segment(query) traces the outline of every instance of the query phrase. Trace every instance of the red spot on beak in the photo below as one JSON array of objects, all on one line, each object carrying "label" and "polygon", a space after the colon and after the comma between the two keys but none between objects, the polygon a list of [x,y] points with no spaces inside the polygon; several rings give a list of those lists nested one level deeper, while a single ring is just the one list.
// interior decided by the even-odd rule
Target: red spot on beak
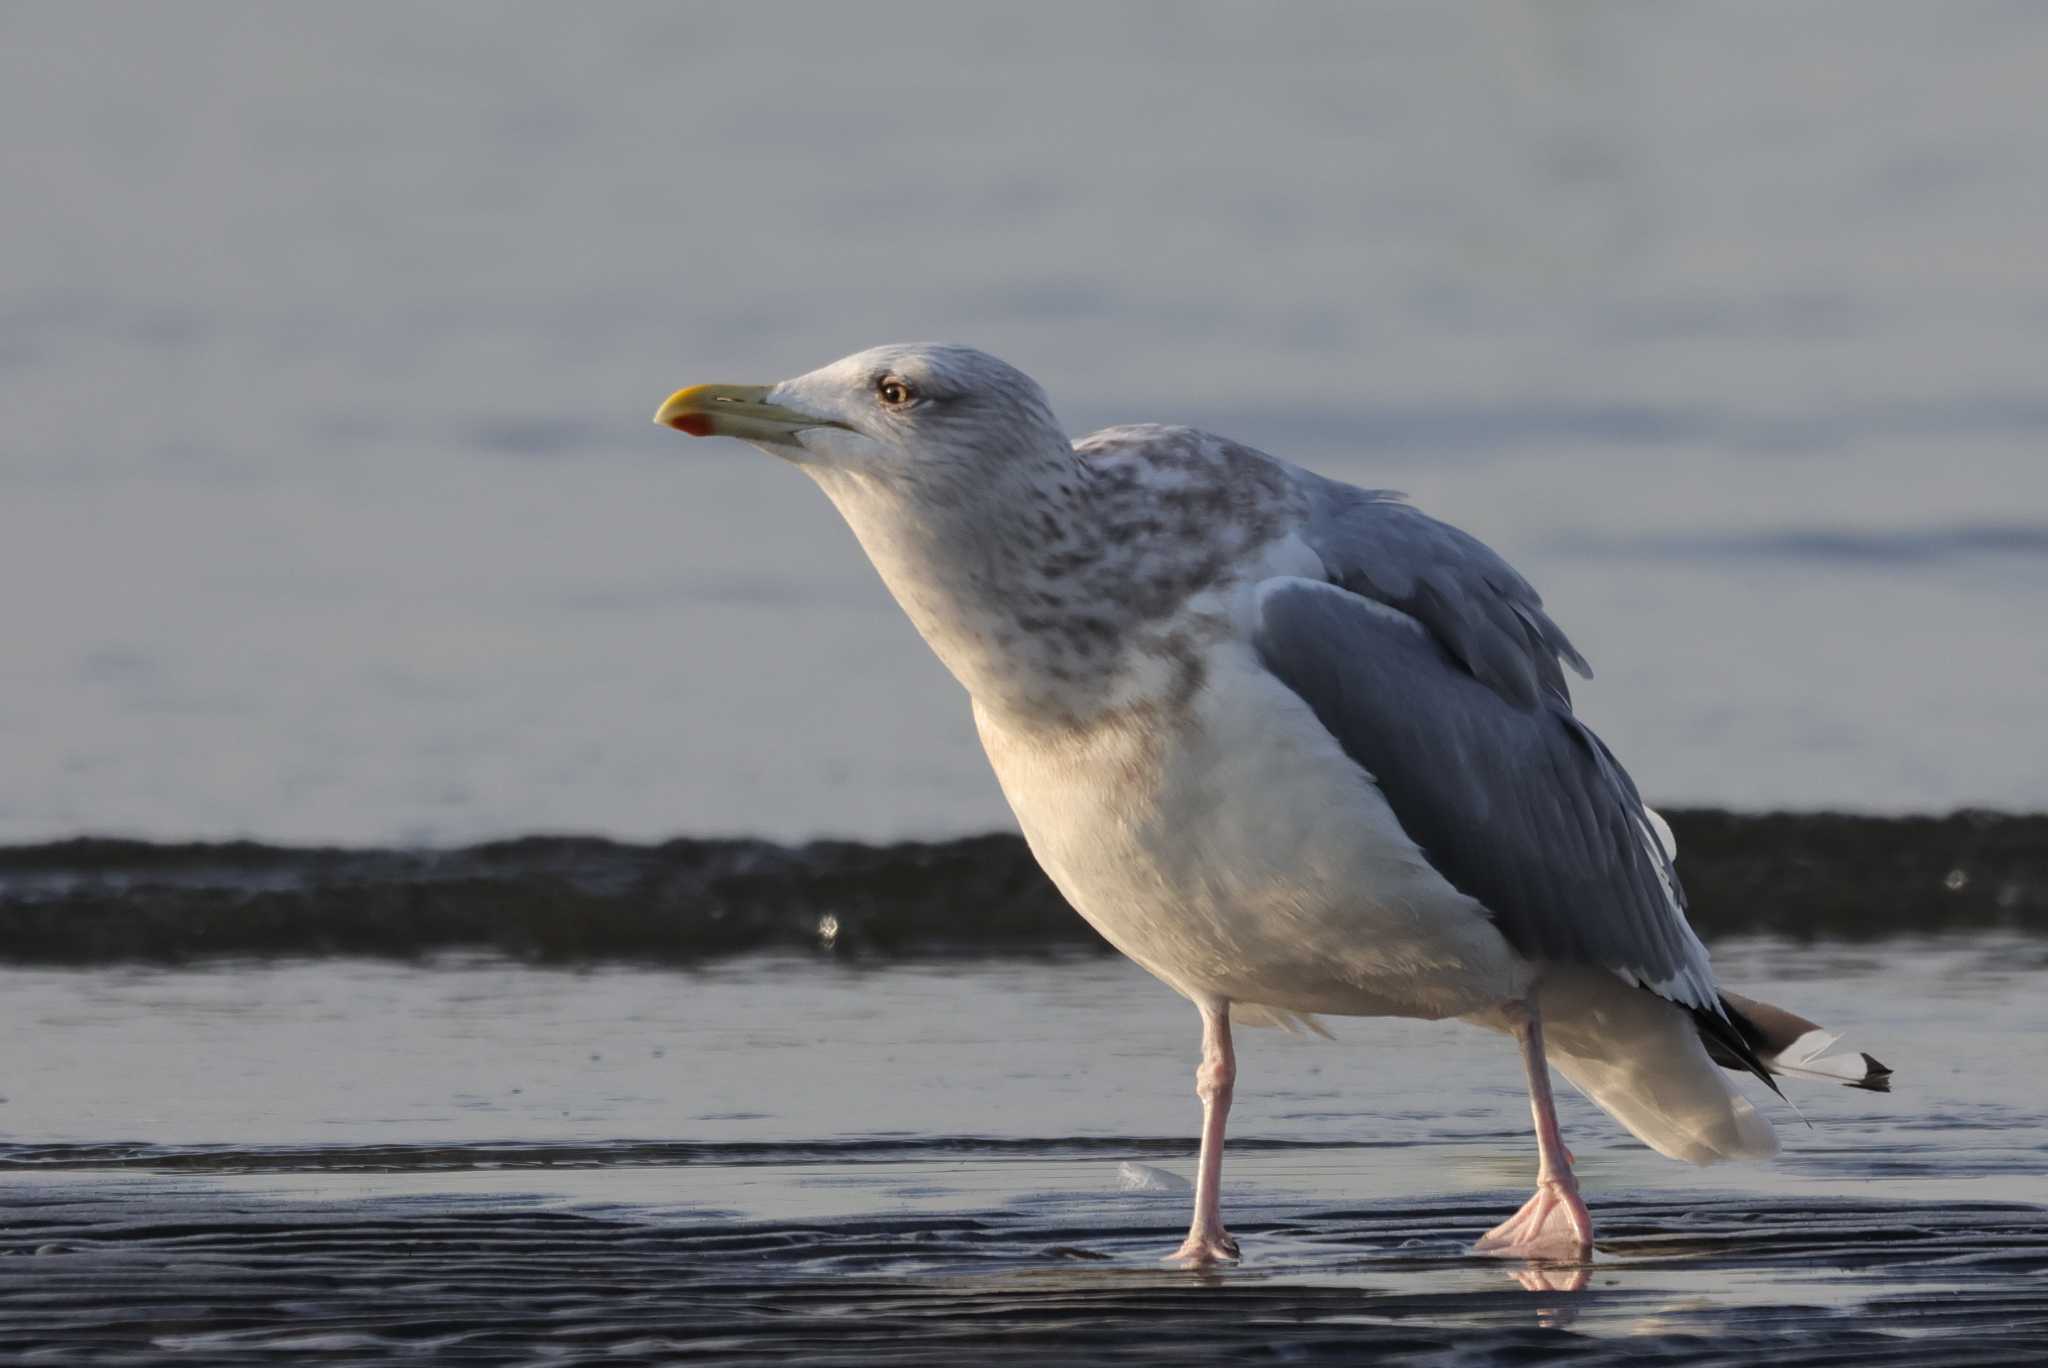
[{"label": "red spot on beak", "polygon": [[669,420],[668,425],[679,431],[692,436],[703,437],[714,435],[711,420],[707,414],[693,412],[680,414]]}]

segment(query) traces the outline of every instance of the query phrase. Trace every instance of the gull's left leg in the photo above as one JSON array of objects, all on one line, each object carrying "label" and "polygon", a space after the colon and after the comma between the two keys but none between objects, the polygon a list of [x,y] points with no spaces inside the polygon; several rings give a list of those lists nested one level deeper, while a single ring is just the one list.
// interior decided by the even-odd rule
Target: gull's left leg
[{"label": "gull's left leg", "polygon": [[1474,1249],[1480,1253],[1537,1259],[1587,1260],[1592,1254],[1592,1224],[1572,1170],[1572,1161],[1559,1132],[1538,1011],[1533,996],[1529,1003],[1517,1005],[1510,1013],[1511,1029],[1521,1047],[1527,1075],[1539,1155],[1537,1191],[1518,1213],[1480,1239]]},{"label": "gull's left leg", "polygon": [[1229,1024],[1229,1005],[1226,1001],[1214,1004],[1198,1003],[1203,1017],[1203,1059],[1196,1072],[1196,1093],[1203,1103],[1204,1115],[1192,1226],[1182,1246],[1167,1260],[1190,1266],[1202,1266],[1239,1257],[1238,1245],[1223,1226],[1220,1214],[1220,1175],[1226,1122],[1232,1100],[1236,1068]]}]

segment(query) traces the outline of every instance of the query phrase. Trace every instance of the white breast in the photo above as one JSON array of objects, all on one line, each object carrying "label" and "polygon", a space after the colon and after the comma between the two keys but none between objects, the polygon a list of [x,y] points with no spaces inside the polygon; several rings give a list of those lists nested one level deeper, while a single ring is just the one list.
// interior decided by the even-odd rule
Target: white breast
[{"label": "white breast", "polygon": [[1476,905],[1439,876],[1403,832],[1376,785],[1337,745],[1302,701],[1265,671],[1242,641],[1228,635],[1205,649],[1205,685],[1187,710],[1170,717],[1142,709],[1124,712],[1086,730],[1055,733],[1014,729],[979,704],[975,711],[984,745],[1033,852],[1069,901],[1117,948],[1186,995],[1297,1012],[1438,1017],[1476,1011],[1522,991],[1528,970]]}]

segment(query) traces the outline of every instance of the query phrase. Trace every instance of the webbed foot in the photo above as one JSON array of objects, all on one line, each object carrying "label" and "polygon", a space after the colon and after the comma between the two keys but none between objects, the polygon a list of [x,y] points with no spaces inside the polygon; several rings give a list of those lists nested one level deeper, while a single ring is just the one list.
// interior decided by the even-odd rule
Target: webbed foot
[{"label": "webbed foot", "polygon": [[1589,1260],[1593,1250],[1591,1217],[1572,1182],[1541,1182],[1535,1193],[1516,1214],[1483,1236],[1473,1247],[1476,1253],[1494,1256],[1569,1262]]}]

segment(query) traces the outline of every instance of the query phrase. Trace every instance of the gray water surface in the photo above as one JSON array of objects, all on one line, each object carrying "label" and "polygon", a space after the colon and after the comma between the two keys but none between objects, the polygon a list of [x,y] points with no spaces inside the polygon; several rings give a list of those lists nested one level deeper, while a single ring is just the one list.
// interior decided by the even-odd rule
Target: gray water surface
[{"label": "gray water surface", "polygon": [[1362,484],[1398,487],[1507,552],[1599,670],[1582,709],[1659,803],[1917,810],[2048,807],[2038,705],[2048,666],[2048,138],[2048,8],[1870,0],[1852,5],[665,5],[459,7],[9,4],[0,20],[0,166],[9,195],[0,235],[0,841],[95,832],[408,844],[534,831],[931,837],[1007,824],[960,698],[807,481],[735,444],[686,443],[645,420],[679,383],[781,378],[879,340],[956,338],[1002,353],[1045,381],[1068,425],[1190,420]]}]

